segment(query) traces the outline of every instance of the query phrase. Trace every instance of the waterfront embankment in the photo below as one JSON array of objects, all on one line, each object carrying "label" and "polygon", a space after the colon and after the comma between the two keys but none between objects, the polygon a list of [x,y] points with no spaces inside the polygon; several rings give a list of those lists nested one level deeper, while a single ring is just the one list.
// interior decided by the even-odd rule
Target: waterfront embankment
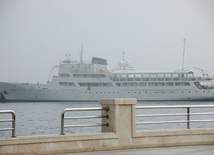
[{"label": "waterfront embankment", "polygon": [[0,138],[0,155],[19,154],[47,154],[80,152],[91,151],[115,150],[122,149],[134,149],[143,148],[177,146],[202,145],[214,145],[214,128],[173,129],[155,130],[136,130],[136,109],[137,99],[104,99],[100,101],[101,107],[109,107],[108,111],[105,110],[100,113],[103,115],[108,115],[108,118],[103,118],[102,121],[103,124],[108,123],[110,126],[102,126],[102,130],[100,133],[80,134],[51,135],[49,136],[27,136],[12,138]]}]

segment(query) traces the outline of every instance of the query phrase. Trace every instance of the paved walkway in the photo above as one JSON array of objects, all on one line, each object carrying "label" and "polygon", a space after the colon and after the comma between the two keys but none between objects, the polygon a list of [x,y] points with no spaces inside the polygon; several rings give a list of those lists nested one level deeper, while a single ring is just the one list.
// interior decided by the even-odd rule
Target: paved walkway
[{"label": "paved walkway", "polygon": [[110,151],[106,151],[88,152],[75,153],[61,154],[57,154],[60,155],[214,155],[214,145],[198,145],[196,146],[188,146],[170,147],[151,148],[136,149],[118,150]]}]

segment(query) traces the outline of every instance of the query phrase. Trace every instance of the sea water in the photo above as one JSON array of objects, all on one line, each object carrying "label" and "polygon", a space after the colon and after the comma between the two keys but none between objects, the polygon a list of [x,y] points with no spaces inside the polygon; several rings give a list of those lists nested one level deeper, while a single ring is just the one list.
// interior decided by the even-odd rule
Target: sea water
[{"label": "sea water", "polygon": [[[82,108],[101,107],[98,102],[13,102],[9,103],[0,103],[0,110],[13,110],[16,114],[16,136],[26,136],[49,135],[59,135],[61,132],[61,115],[62,111],[66,108]],[[140,102],[135,106],[162,105],[214,105],[214,102],[187,102],[182,101],[178,102],[168,101],[166,102]],[[187,127],[186,123],[174,123],[170,124],[165,124],[141,125],[137,125],[137,130],[145,130],[164,129],[185,128]],[[157,109],[155,110],[136,110],[136,115],[149,114],[153,113],[157,114],[162,113],[186,113],[186,109]],[[78,133],[84,133],[101,132],[101,127],[78,127],[76,128],[65,128],[65,134]],[[186,116],[181,116],[177,117],[172,117],[136,118],[136,122],[144,122],[166,120],[164,121],[177,120],[186,120]],[[65,125],[91,124],[100,124],[102,119],[79,119],[77,120],[71,120],[65,121]],[[97,116],[101,115],[99,111],[93,111],[85,112],[79,111],[81,112],[67,112],[69,116]],[[191,128],[214,127],[214,122],[206,122],[202,123],[195,123],[191,124]],[[12,123],[10,122],[0,122],[0,128],[12,128]],[[0,131],[0,137],[10,137],[12,132],[13,131]],[[214,119],[214,115],[207,116],[195,116],[195,120],[202,119]],[[196,109],[190,111],[196,113],[205,111],[214,112],[214,108],[210,109]],[[0,120],[5,119],[11,119],[11,114],[0,114]]]}]

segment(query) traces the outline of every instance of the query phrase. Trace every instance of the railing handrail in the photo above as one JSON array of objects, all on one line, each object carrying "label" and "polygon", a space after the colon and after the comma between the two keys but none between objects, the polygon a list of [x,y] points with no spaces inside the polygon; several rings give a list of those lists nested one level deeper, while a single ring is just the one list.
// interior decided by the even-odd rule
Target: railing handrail
[{"label": "railing handrail", "polygon": [[190,108],[214,108],[214,105],[171,105],[169,106],[136,106],[136,109],[172,109],[181,108],[185,108],[187,109],[187,113],[183,113],[165,114],[151,114],[137,115],[134,117],[157,117],[180,116],[187,116],[187,120],[175,121],[161,121],[143,122],[136,122],[136,125],[149,124],[160,124],[177,123],[187,123],[187,129],[190,129],[190,123],[199,122],[214,122],[214,119],[205,120],[190,120],[190,116],[201,115],[214,115],[214,112],[192,113],[190,113]]},{"label": "railing handrail", "polygon": [[72,117],[64,117],[64,119],[86,119],[99,118],[107,118],[110,116],[106,115],[104,116],[82,116],[76,117],[78,116]]},{"label": "railing handrail", "polygon": [[158,109],[173,108],[214,108],[214,105],[171,105],[169,106],[136,106],[136,109]]},{"label": "railing handrail", "polygon": [[67,108],[62,111],[61,116],[61,135],[62,135],[66,134],[64,132],[64,128],[79,127],[89,127],[104,126],[109,126],[109,124],[108,123],[104,124],[92,124],[76,125],[64,125],[64,120],[67,119],[81,119],[102,118],[109,118],[109,116],[108,115],[102,116],[81,116],[69,117],[65,117],[65,112],[80,111],[103,111],[101,110],[109,111],[109,107],[107,106],[105,107],[101,107],[85,108]]},{"label": "railing handrail", "polygon": [[15,126],[16,115],[14,111],[12,110],[0,110],[0,114],[11,114],[12,115],[12,119],[8,119],[0,120],[0,122],[12,122],[12,128],[0,128],[0,131],[5,131],[12,130],[12,136],[10,137],[16,137],[15,134],[16,127]]},{"label": "railing handrail", "polygon": [[99,107],[93,107],[91,108],[67,108],[62,111],[62,113],[65,113],[67,111],[95,111],[104,110],[108,110],[108,107],[103,107],[105,108]]}]

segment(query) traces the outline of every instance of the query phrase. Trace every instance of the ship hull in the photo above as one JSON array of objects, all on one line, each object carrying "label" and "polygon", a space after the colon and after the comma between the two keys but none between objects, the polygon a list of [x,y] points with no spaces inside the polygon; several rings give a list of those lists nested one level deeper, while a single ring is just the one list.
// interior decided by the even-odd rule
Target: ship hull
[{"label": "ship hull", "polygon": [[112,98],[135,98],[139,101],[214,101],[214,90],[212,89],[201,90],[197,89],[193,89],[192,87],[188,89],[184,88],[174,89],[166,89],[161,88],[151,89],[143,89],[138,87],[134,88],[125,89],[113,88],[95,88],[88,90],[84,88],[63,89],[59,89],[54,88],[51,84],[34,84],[6,83],[0,82],[1,96],[1,102],[73,102],[77,101],[80,102],[91,101],[91,102],[95,101],[99,101],[99,99]]}]

